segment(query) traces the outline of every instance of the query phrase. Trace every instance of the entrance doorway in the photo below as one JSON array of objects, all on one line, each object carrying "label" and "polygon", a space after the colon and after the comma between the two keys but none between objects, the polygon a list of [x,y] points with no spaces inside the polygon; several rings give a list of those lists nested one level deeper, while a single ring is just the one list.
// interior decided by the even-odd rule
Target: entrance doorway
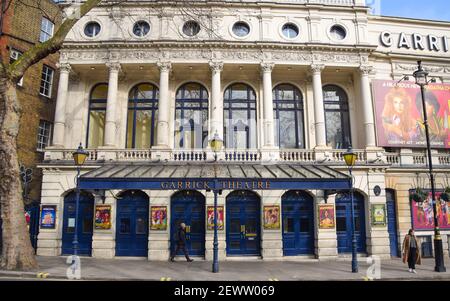
[{"label": "entrance doorway", "polygon": [[[338,253],[352,253],[352,228],[351,195],[348,193],[343,193],[336,196],[336,226],[338,246]],[[357,244],[357,252],[362,253],[366,253],[366,235],[365,218],[364,197],[355,191],[354,196],[354,213],[355,229]]]},{"label": "entrance doorway", "polygon": [[282,198],[283,234],[283,252],[284,256],[310,255],[314,253],[314,209],[313,198],[305,192],[299,191],[287,191]]},{"label": "entrance doorway", "polygon": [[390,243],[390,250],[391,256],[396,257],[400,257],[399,245],[397,227],[397,216],[396,212],[395,191],[393,190],[386,190],[387,215],[388,230]]},{"label": "entrance doorway", "polygon": [[234,191],[227,196],[226,203],[226,229],[227,255],[254,256],[260,256],[261,252],[260,213],[260,200],[258,195],[250,191]]},{"label": "entrance doorway", "polygon": [[69,255],[73,254],[73,240],[75,232],[75,223],[77,223],[78,245],[78,255],[91,256],[92,250],[93,223],[94,209],[94,197],[90,194],[84,193],[80,193],[78,216],[76,216],[76,193],[71,191],[64,199],[63,223],[62,244],[62,255]]},{"label": "entrance doorway", "polygon": [[116,245],[115,256],[148,257],[148,239],[149,231],[148,227],[149,213],[149,200],[147,195],[141,191],[126,191],[120,195],[120,199],[117,202],[116,235]]},{"label": "entrance doorway", "polygon": [[[181,223],[186,223],[186,245],[189,255],[196,256],[205,256],[205,197],[200,193],[196,191],[180,191],[173,195],[171,201],[171,252],[174,252],[177,244],[177,232]],[[182,250],[180,250],[176,255],[183,255]]]}]

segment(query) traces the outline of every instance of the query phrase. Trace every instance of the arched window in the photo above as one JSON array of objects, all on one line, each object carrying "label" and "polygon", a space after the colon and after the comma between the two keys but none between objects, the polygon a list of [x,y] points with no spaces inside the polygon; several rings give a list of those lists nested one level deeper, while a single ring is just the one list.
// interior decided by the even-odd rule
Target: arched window
[{"label": "arched window", "polygon": [[327,85],[323,87],[324,103],[326,127],[327,144],[335,149],[347,149],[351,143],[350,121],[349,116],[349,111],[348,98],[346,92],[341,88],[335,85]]},{"label": "arched window", "polygon": [[230,86],[225,90],[224,99],[224,136],[225,146],[228,148],[243,149],[256,148],[257,138],[256,115],[256,95],[253,89],[246,84],[238,83]]},{"label": "arched window", "polygon": [[184,149],[195,149],[206,148],[208,143],[208,92],[203,86],[197,83],[187,83],[178,89],[176,96],[175,123],[175,148]]},{"label": "arched window", "polygon": [[303,98],[301,92],[295,86],[288,84],[280,84],[274,88],[273,93],[274,116],[275,118],[275,142],[278,147],[285,149],[300,149],[305,147],[304,142]]},{"label": "arched window", "polygon": [[157,87],[149,83],[144,83],[136,86],[130,91],[129,96],[128,108],[127,129],[126,148],[136,148],[140,149],[145,148],[149,148],[154,145],[156,141],[158,105],[159,91]]},{"label": "arched window", "polygon": [[103,145],[104,141],[105,121],[106,112],[106,108],[108,89],[108,84],[103,83],[95,86],[92,90],[90,95],[89,104],[88,127],[88,132],[86,144],[86,147],[92,148],[96,148]]}]

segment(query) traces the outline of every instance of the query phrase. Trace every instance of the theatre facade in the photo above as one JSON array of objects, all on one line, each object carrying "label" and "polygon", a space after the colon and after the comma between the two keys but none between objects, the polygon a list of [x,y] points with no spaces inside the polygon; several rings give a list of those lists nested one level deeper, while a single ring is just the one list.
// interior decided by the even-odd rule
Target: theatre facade
[{"label": "theatre facade", "polygon": [[[422,255],[432,255],[433,220],[430,203],[410,201],[410,192],[417,188],[430,189],[420,104],[413,76],[419,59],[435,81],[429,85],[426,96],[433,150],[433,160],[439,197],[438,211],[445,255],[449,256],[450,216],[443,192],[450,184],[450,78],[449,23],[370,15],[362,0],[285,1],[237,1],[191,2],[189,8],[181,9],[159,1],[128,1],[117,6],[98,6],[78,22],[66,39],[60,58],[60,75],[52,146],[46,148],[43,170],[41,221],[37,253],[44,256],[72,255],[74,231],[77,227],[81,255],[100,258],[139,257],[167,261],[179,222],[187,224],[187,248],[193,256],[212,260],[214,191],[218,191],[219,243],[219,260],[288,260],[307,259],[334,260],[351,254],[352,224],[350,182],[342,154],[351,146],[357,154],[357,162],[353,170],[355,228],[358,252],[363,256],[376,255],[384,258],[399,257],[402,239],[410,228],[415,228],[422,242]],[[80,186],[82,190],[78,218],[75,206],[75,180],[77,172],[71,155],[80,143],[89,151],[88,159],[81,169]],[[215,153],[208,143],[214,136],[223,139],[224,147]]]}]

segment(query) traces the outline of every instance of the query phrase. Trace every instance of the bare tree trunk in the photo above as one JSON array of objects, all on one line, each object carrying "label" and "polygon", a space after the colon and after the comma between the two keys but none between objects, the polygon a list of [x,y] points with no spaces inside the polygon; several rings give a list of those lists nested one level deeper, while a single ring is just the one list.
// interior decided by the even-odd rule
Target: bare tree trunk
[{"label": "bare tree trunk", "polygon": [[37,264],[26,223],[24,212],[24,204],[22,198],[22,189],[20,181],[17,148],[17,138],[19,130],[20,110],[20,105],[17,96],[15,83],[7,79],[3,66],[1,66],[0,75],[0,174],[0,207],[2,222],[2,234],[3,242],[2,255],[0,259],[0,266],[2,269],[13,270],[17,269],[24,270],[29,270],[37,268]]}]

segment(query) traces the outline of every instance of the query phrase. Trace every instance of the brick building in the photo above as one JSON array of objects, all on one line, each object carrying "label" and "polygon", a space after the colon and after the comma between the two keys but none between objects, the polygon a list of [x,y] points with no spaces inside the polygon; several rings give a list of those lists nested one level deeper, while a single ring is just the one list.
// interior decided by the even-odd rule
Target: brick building
[{"label": "brick building", "polygon": [[[25,199],[26,204],[40,201],[40,192],[42,172],[36,168],[37,163],[42,161],[44,155],[43,150],[50,142],[56,101],[56,95],[58,80],[57,63],[60,55],[56,53],[47,57],[43,60],[29,68],[17,86],[17,91],[22,110],[18,140],[19,162],[22,167],[32,170],[32,179],[28,188],[28,193]],[[61,15],[59,7],[52,1],[23,0],[19,1],[12,0],[5,3],[6,10],[2,16],[1,24],[0,49],[4,63],[8,64],[12,62],[34,45],[47,40],[53,35],[61,21]]]}]

